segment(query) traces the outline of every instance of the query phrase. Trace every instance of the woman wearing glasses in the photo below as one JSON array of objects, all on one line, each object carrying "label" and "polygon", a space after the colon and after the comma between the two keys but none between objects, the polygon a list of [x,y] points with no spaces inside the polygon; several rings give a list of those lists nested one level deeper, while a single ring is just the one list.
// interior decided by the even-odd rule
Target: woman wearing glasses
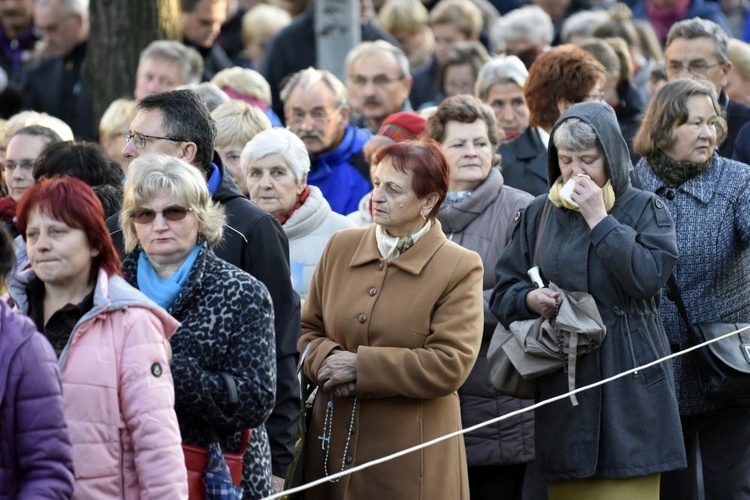
[{"label": "woman wearing glasses", "polygon": [[[264,424],[274,405],[276,381],[273,312],[270,296],[264,285],[250,275],[218,258],[211,248],[221,240],[225,221],[223,209],[212,202],[205,181],[198,170],[181,160],[170,156],[149,154],[135,159],[130,165],[125,185],[121,221],[127,254],[123,264],[123,272],[128,281],[169,312],[181,325],[170,340],[173,356],[171,366],[175,384],[175,408],[184,443],[207,447],[215,431],[222,450],[237,452],[245,429],[254,428],[253,440],[262,439],[266,456],[253,459],[245,458],[242,485],[246,490],[262,495],[272,494],[272,490],[258,491],[252,484],[271,484],[270,450]],[[232,380],[236,386],[238,404],[228,404],[228,393]]]},{"label": "woman wearing glasses", "polygon": [[120,262],[105,225],[102,206],[91,188],[80,180],[68,177],[42,180],[29,189],[19,202],[18,227],[27,244],[27,252],[32,268],[20,274],[10,286],[11,296],[21,311],[27,314],[51,344],[57,356],[63,390],[63,410],[73,448],[76,498],[187,498],[187,482],[178,424],[174,409],[174,389],[170,371],[168,338],[177,328],[177,322],[120,277]]}]

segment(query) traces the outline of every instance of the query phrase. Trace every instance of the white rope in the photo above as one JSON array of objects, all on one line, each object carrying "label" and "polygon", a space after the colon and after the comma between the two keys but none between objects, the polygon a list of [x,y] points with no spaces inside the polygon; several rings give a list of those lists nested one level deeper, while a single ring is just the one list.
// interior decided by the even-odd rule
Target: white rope
[{"label": "white rope", "polygon": [[569,397],[584,391],[606,384],[648,368],[699,349],[737,334],[750,328],[750,324],[742,328],[677,352],[602,380],[560,395],[545,400],[527,407],[454,432],[386,456],[316,480],[291,489],[280,492],[265,498],[264,500],[270,500],[297,493],[324,483],[365,469],[458,436],[507,419]]}]

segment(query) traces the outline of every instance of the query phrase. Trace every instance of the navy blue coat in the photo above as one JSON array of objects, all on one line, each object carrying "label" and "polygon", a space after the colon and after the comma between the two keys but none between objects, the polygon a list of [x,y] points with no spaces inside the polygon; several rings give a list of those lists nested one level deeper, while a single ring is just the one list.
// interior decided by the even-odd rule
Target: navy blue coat
[{"label": "navy blue coat", "polygon": [[547,150],[536,128],[528,126],[519,136],[500,145],[498,151],[502,158],[502,172],[506,185],[525,191],[535,196],[549,192],[547,177]]},{"label": "navy blue coat", "polygon": [[[553,282],[564,290],[592,293],[608,333],[600,348],[578,359],[576,367],[576,387],[584,386],[653,361],[671,353],[659,314],[662,287],[669,277],[677,258],[677,246],[672,218],[659,198],[630,186],[628,174],[631,167],[628,150],[611,107],[601,103],[581,103],[573,106],[560,117],[558,124],[574,116],[592,125],[603,147],[609,177],[617,200],[608,215],[591,230],[580,212],[553,207],[543,238],[538,260],[545,282]],[[597,477],[608,478],[638,477],[682,468],[686,463],[671,364],[662,363],[619,380],[578,394],[579,405],[575,406],[566,398],[535,410],[536,462],[544,479],[550,481]],[[499,280],[491,300],[491,310],[506,327],[514,321],[539,317],[525,306],[525,297],[534,288],[525,272],[531,267],[539,218],[547,197],[539,196],[521,216],[511,242],[495,268]],[[568,391],[567,373],[559,370],[539,378],[539,399],[544,400]],[[551,141],[549,152],[549,177],[553,183],[560,176],[556,148]]]}]

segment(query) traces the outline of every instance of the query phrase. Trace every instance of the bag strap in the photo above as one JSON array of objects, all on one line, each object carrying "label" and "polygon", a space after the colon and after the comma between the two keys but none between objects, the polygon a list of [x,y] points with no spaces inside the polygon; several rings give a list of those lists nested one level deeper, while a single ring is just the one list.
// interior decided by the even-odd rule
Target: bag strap
[{"label": "bag strap", "polygon": [[[235,411],[239,406],[239,397],[235,377],[226,372],[217,372],[224,382],[227,392],[227,404],[226,406],[229,411]],[[252,433],[252,429],[246,429],[243,435],[241,446],[242,454],[246,450]],[[213,423],[209,423],[209,429],[210,437],[213,442],[220,442],[220,437]]]},{"label": "bag strap", "polygon": [[689,319],[687,312],[681,293],[680,289],[673,274],[670,274],[668,281],[669,290],[668,297],[676,304],[678,311],[688,330],[693,330],[693,326]]},{"label": "bag strap", "polygon": [[537,232],[534,250],[532,266],[538,266],[538,255],[542,240],[553,206],[549,198],[547,198],[540,217],[539,224],[537,228]]}]

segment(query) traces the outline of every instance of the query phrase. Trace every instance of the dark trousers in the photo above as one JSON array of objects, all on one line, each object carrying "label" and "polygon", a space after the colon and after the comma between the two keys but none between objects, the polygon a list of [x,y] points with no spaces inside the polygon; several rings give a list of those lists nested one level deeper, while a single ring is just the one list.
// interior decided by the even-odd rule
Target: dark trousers
[{"label": "dark trousers", "polygon": [[[681,421],[688,461],[687,469],[663,473],[661,477],[661,500],[697,500],[701,497],[705,500],[750,500],[750,408],[727,408],[710,412],[682,417]],[[698,452],[702,465],[703,489],[704,495],[699,498],[698,470],[697,472]]]},{"label": "dark trousers", "polygon": [[521,500],[521,493],[524,480],[525,464],[515,464],[511,465],[487,466],[469,466],[468,471],[470,494],[471,500]]}]

